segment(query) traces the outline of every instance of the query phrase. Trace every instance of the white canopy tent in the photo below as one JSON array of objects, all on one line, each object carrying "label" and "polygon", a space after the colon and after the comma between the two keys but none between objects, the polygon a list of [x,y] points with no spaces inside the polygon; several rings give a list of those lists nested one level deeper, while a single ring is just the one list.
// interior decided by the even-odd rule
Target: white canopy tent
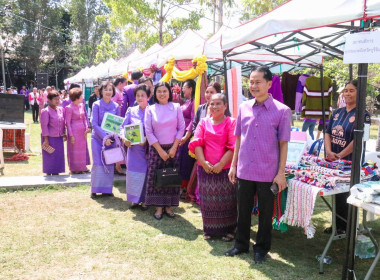
[{"label": "white canopy tent", "polygon": [[[271,71],[277,73],[303,67],[314,67],[323,63],[323,55],[314,55],[305,59],[300,59],[303,55],[308,51],[305,46],[286,50],[279,55],[268,51],[264,49],[260,49],[252,50],[252,47],[248,45],[244,45],[231,51],[230,55],[227,58],[231,65],[230,68],[238,65],[243,66],[242,68],[243,72],[248,71],[255,65],[266,65],[271,68]],[[223,68],[223,52],[220,43],[222,35],[230,30],[226,27],[221,27],[218,32],[205,41],[203,54],[207,56],[209,67],[214,71],[214,75],[222,74]],[[299,59],[298,64],[294,64],[294,60]]]},{"label": "white canopy tent", "polygon": [[116,61],[112,58],[111,58],[106,62],[105,62],[103,66],[98,72],[98,77],[96,77],[97,79],[106,78],[104,77],[109,77],[110,70],[114,68],[116,63]]},{"label": "white canopy tent", "polygon": [[177,60],[193,59],[194,57],[202,54],[204,46],[205,39],[201,37],[198,33],[190,29],[188,29],[177,38],[168,45],[159,51],[158,57],[158,61],[157,65],[159,68],[165,65],[170,57],[174,57],[176,61]]},{"label": "white canopy tent", "polygon": [[301,31],[307,34],[311,32],[314,38],[318,35],[323,36],[335,33],[343,29],[347,30],[347,26],[342,23],[348,23],[362,19],[369,19],[378,16],[376,11],[380,10],[380,0],[321,0],[317,1],[309,0],[290,0],[281,6],[266,14],[251,21],[229,30],[223,34],[221,43],[223,51],[227,51],[246,44],[259,41],[271,36],[282,34],[283,38],[292,35],[286,39],[291,39],[295,32]]},{"label": "white canopy tent", "polygon": [[156,43],[147,50],[136,59],[130,62],[128,69],[129,71],[133,71],[138,69],[140,68],[145,69],[149,68],[152,64],[157,64],[158,59],[158,55],[159,53],[163,48],[160,44]]},{"label": "white canopy tent", "polygon": [[116,76],[123,75],[128,69],[130,63],[137,59],[141,56],[141,52],[137,49],[134,50],[134,51],[129,54],[129,55],[118,60],[112,68],[110,69],[109,76],[113,77]]}]

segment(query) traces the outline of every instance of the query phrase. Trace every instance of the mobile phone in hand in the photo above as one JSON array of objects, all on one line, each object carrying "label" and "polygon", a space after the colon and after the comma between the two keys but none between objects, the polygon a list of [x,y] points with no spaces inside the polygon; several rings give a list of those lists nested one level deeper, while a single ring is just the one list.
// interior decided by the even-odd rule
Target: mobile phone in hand
[{"label": "mobile phone in hand", "polygon": [[270,189],[274,195],[277,195],[279,191],[279,189],[277,183],[273,183],[270,188]]}]

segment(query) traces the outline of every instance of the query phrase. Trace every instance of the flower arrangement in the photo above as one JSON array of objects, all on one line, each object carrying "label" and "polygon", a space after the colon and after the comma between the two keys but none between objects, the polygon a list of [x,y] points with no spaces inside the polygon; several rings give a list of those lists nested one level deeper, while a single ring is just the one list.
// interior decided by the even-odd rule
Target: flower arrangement
[{"label": "flower arrangement", "polygon": [[171,88],[173,95],[173,100],[178,101],[179,99],[179,98],[181,91],[181,87],[177,84],[176,84]]}]

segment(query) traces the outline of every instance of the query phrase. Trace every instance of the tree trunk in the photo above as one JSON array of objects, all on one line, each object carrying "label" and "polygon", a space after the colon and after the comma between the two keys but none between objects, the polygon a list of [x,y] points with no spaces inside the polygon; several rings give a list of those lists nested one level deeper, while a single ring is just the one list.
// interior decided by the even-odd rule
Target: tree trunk
[{"label": "tree trunk", "polygon": [[219,0],[218,15],[218,30],[222,27],[223,21],[223,0]]},{"label": "tree trunk", "polygon": [[161,0],[160,10],[159,19],[159,44],[162,45],[163,43],[163,0]]}]

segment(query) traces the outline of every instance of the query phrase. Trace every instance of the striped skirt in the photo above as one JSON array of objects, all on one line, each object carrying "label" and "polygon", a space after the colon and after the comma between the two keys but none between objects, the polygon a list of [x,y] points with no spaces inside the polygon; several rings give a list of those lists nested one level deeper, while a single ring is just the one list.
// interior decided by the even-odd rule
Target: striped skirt
[{"label": "striped skirt", "polygon": [[221,234],[234,233],[237,225],[237,185],[234,185],[229,181],[228,176],[229,169],[224,169],[218,174],[207,174],[201,166],[198,166],[197,175],[198,175],[199,197],[203,223],[203,229],[206,234]]},{"label": "striped skirt", "polygon": [[[180,187],[172,188],[155,188],[155,184],[154,179],[155,170],[163,167],[164,162],[161,158],[153,146],[149,146],[149,159],[146,186],[146,194],[145,199],[146,205],[151,205],[161,207],[179,206],[180,191]],[[178,156],[179,152],[177,148],[176,156],[172,159],[167,160],[168,164],[178,167],[179,165],[179,161]],[[168,152],[172,145],[173,144],[168,144],[164,145],[161,145],[162,149]]]}]

